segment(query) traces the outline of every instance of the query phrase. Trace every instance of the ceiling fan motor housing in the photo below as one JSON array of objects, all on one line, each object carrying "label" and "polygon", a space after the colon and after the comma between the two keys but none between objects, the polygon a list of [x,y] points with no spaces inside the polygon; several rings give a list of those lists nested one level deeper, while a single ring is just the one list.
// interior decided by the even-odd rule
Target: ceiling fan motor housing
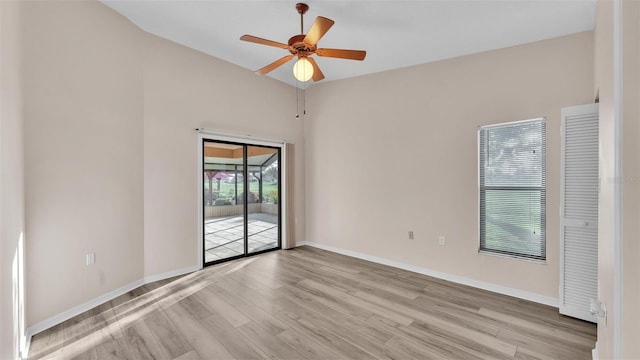
[{"label": "ceiling fan motor housing", "polygon": [[304,39],[306,35],[302,34],[300,35],[296,35],[290,38],[288,42],[289,48],[290,53],[296,55],[300,57],[304,57],[308,56],[312,54],[316,51],[316,46],[310,44],[304,43]]}]

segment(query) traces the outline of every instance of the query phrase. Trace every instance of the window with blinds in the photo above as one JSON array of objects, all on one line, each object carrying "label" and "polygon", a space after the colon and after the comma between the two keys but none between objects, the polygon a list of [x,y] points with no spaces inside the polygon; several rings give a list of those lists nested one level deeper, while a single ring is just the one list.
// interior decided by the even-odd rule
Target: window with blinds
[{"label": "window with blinds", "polygon": [[542,118],[531,120],[487,126],[479,128],[480,235],[480,251],[545,261],[546,256],[545,243],[545,200],[546,196],[545,173],[545,159],[546,147],[545,120]]}]

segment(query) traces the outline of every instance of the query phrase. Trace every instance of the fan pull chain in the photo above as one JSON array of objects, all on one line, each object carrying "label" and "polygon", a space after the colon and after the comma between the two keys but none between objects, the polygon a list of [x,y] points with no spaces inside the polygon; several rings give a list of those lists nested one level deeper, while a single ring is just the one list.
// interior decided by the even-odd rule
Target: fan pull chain
[{"label": "fan pull chain", "polygon": [[[301,90],[299,81],[296,81],[296,119],[300,119],[300,98],[299,93]],[[306,114],[306,91],[305,93],[303,88],[302,103],[302,111],[303,119]]]}]

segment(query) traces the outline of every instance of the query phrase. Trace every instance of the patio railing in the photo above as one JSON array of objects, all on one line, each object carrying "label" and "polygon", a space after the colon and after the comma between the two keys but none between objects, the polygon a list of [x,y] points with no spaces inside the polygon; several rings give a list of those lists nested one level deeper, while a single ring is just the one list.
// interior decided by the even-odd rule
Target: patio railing
[{"label": "patio railing", "polygon": [[[241,215],[243,212],[243,204],[236,205],[227,205],[209,206],[205,206],[205,218],[217,217],[234,216]],[[267,213],[277,215],[278,213],[278,204],[264,203],[248,203],[248,209],[249,213]]]}]

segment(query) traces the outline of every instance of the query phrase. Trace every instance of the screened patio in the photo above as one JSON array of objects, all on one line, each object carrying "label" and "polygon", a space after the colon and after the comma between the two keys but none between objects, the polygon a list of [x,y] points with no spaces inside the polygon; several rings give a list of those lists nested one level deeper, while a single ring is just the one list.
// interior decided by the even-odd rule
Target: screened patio
[{"label": "screened patio", "polygon": [[[279,247],[279,149],[259,146],[246,146],[247,155],[245,159],[243,145],[214,142],[204,142],[204,189],[203,193],[204,215],[204,249],[205,263],[215,262],[220,260],[268,250]],[[244,175],[245,160],[247,170],[245,180]],[[246,194],[244,188],[248,188]]]}]

